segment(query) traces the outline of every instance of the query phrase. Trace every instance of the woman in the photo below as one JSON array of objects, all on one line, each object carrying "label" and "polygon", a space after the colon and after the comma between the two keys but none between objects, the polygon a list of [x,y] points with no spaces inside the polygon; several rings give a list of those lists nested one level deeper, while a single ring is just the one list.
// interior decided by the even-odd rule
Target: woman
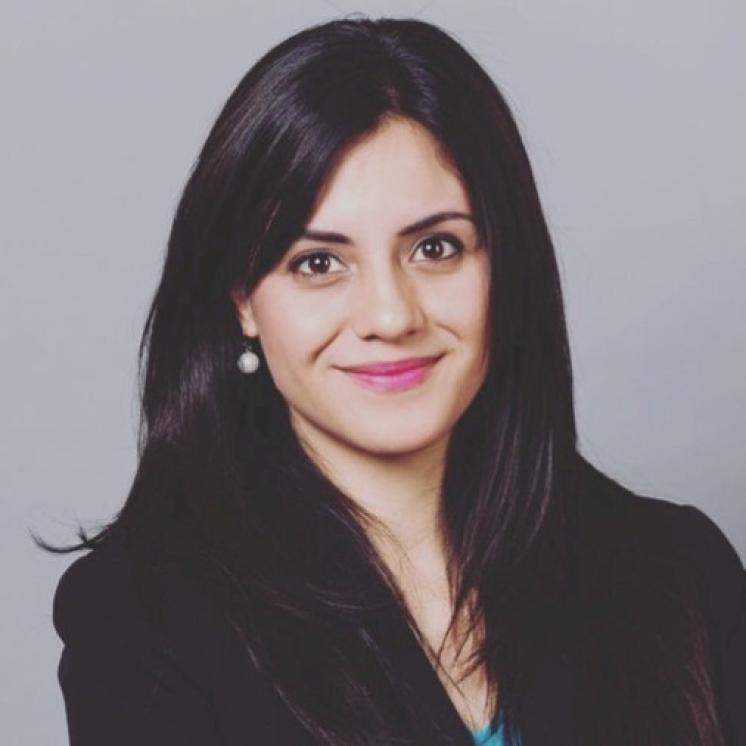
[{"label": "woman", "polygon": [[139,348],[144,368],[139,466],[125,506],[112,523],[75,547],[93,549],[65,572],[55,596],[54,621],[65,646],[59,670],[72,744],[334,744],[340,746],[399,744],[616,744],[746,745],[746,573],[732,545],[701,510],[630,492],[592,467],[577,451],[569,352],[556,262],[526,155],[510,112],[490,77],[456,41],[435,26],[413,20],[344,19],[303,30],[266,53],[238,84],[211,130],[178,205],[161,279]]}]

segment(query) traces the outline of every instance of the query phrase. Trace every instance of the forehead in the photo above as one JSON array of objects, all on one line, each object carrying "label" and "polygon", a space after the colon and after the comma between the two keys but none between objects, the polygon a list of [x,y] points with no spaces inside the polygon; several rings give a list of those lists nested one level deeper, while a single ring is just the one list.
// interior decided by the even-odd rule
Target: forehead
[{"label": "forehead", "polygon": [[317,199],[307,227],[323,229],[338,228],[375,222],[379,225],[383,219],[388,226],[396,227],[413,222],[425,214],[443,210],[469,211],[468,194],[455,170],[445,160],[437,142],[425,128],[410,120],[398,118],[387,122],[377,130],[358,141],[340,155]]}]

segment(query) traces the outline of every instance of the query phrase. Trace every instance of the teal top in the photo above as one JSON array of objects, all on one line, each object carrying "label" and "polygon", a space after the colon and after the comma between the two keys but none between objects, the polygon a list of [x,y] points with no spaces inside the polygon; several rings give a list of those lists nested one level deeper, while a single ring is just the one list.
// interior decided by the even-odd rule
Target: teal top
[{"label": "teal top", "polygon": [[471,732],[474,740],[475,746],[505,746],[505,743],[503,739],[503,731],[502,727],[498,727],[497,730],[491,733],[489,724],[476,731],[472,730]]},{"label": "teal top", "polygon": [[470,730],[474,740],[475,746],[505,746],[502,712],[500,712],[497,725],[496,730],[490,731],[490,722],[478,730]]}]

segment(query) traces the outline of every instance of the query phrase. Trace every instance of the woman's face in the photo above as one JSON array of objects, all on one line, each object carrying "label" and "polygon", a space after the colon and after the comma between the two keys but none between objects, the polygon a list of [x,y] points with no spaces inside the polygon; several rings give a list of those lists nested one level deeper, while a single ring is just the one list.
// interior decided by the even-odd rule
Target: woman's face
[{"label": "woman's face", "polygon": [[[486,373],[489,260],[472,221],[468,195],[457,177],[440,162],[434,141],[426,130],[408,120],[396,119],[352,147],[340,161],[320,195],[303,237],[291,245],[280,263],[244,298],[233,295],[245,335],[259,338],[272,378],[288,405],[294,430],[312,443],[332,439],[338,445],[380,455],[409,454],[447,441],[449,434],[481,386]],[[437,358],[430,366],[392,376],[357,377],[343,368],[429,356]],[[440,213],[453,213],[450,217],[430,219]]]}]

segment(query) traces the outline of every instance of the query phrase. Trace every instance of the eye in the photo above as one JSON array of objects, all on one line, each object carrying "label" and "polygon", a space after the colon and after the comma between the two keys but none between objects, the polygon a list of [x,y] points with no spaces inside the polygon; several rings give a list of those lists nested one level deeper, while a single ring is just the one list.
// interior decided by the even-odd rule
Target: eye
[{"label": "eye", "polygon": [[[458,255],[463,251],[463,243],[458,239],[453,236],[443,235],[434,235],[426,238],[418,244],[417,249],[424,247],[426,255],[431,259],[438,261],[443,261],[453,258]],[[443,244],[450,244],[456,251],[443,257],[442,250]]]},{"label": "eye", "polygon": [[[291,273],[311,278],[327,276],[334,273],[329,271],[330,261],[339,261],[334,255],[329,252],[321,250],[316,250],[299,256],[292,260],[288,267]],[[439,262],[454,258],[463,252],[463,243],[454,236],[446,235],[434,235],[426,238],[417,245],[417,250],[424,248],[428,259]],[[455,251],[442,257],[444,244],[449,244]],[[301,267],[307,264],[307,270],[302,271]]]},{"label": "eye", "polygon": [[[290,263],[289,268],[292,273],[308,277],[321,276],[328,274],[329,259],[337,260],[331,253],[324,251],[316,251],[299,256]],[[300,271],[300,267],[308,262],[309,271]]]}]

